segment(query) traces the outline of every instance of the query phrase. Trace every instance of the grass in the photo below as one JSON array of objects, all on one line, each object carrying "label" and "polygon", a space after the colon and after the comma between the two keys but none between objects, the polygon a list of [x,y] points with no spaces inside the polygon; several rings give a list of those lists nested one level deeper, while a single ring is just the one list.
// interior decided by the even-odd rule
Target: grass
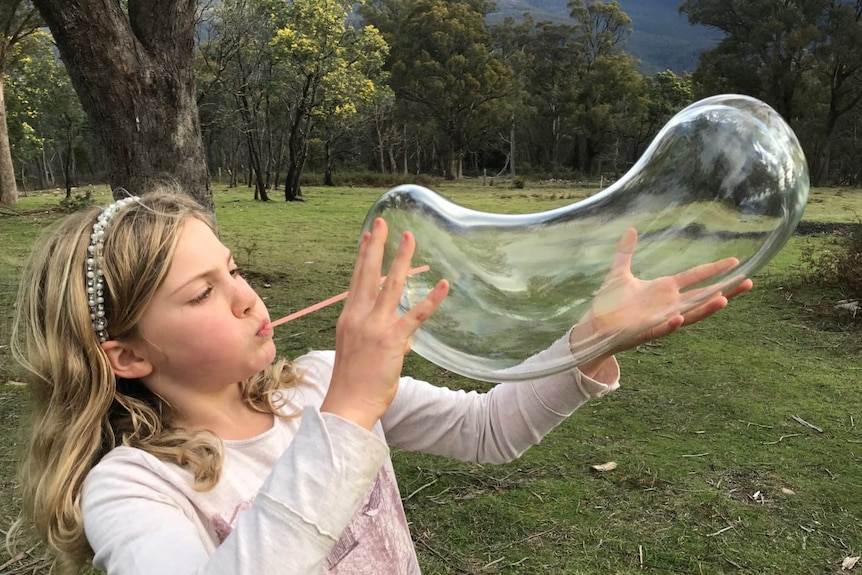
[{"label": "grass", "polygon": [[[512,465],[483,466],[401,451],[392,454],[424,574],[534,573],[559,574],[657,573],[819,574],[840,573],[843,558],[862,555],[862,365],[859,361],[862,338],[858,320],[830,316],[829,309],[842,294],[799,281],[800,254],[831,239],[794,237],[755,278],[756,287],[714,318],[674,335],[620,355],[623,388],[605,398],[588,404]],[[305,203],[254,203],[250,190],[216,190],[217,215],[224,240],[270,307],[272,317],[280,317],[347,289],[359,229],[367,211],[383,189],[307,188]],[[7,353],[16,274],[38,231],[57,218],[58,196],[43,194],[22,198],[15,215],[0,214],[3,271],[0,288],[0,382],[20,378]],[[469,207],[499,212],[540,211],[571,203],[596,191],[533,185],[524,190],[446,184],[441,189],[448,197]],[[17,515],[14,477],[19,424],[27,409],[22,387],[0,384],[0,529],[5,531]],[[279,352],[292,357],[311,349],[332,348],[338,304],[276,330]],[[862,195],[859,191],[814,189],[805,220],[855,223],[862,212]],[[407,358],[405,372],[446,386],[485,389],[487,385],[459,378],[414,355]],[[0,568],[0,575],[23,573],[20,561]],[[600,474],[590,466],[612,460],[617,469]],[[107,201],[107,190],[97,190],[97,201]],[[0,549],[0,567],[11,558]]]}]

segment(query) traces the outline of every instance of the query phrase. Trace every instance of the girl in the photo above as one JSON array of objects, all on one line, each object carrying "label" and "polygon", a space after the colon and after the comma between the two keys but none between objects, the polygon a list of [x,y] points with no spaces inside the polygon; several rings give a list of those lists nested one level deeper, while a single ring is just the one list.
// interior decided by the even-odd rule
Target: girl
[{"label": "girl", "polygon": [[[602,356],[573,371],[531,382],[499,385],[486,394],[453,391],[401,376],[402,361],[410,346],[410,336],[443,300],[449,287],[444,280],[402,318],[395,314],[415,242],[406,232],[383,285],[379,285],[386,225],[381,219],[361,239],[348,297],[337,325],[335,352],[313,352],[290,362],[276,361],[268,310],[239,273],[229,250],[220,243],[211,217],[188,197],[166,192],[118,201],[107,208],[69,216],[34,252],[22,279],[13,336],[14,353],[31,374],[29,383],[35,399],[33,429],[21,476],[25,513],[56,557],[58,573],[75,573],[89,561],[112,575],[211,574],[419,574],[419,570],[389,457],[389,445],[481,462],[505,462],[517,457],[581,405],[618,387],[619,369],[613,356]],[[632,310],[645,317],[656,298],[679,300],[681,288],[734,266],[734,261],[717,262],[672,278],[642,283],[628,272],[636,236],[629,232],[620,245],[609,283],[635,305],[625,314],[592,312],[571,331],[570,340],[632,322]],[[719,295],[684,318],[679,316],[641,335],[630,347],[712,314],[728,302]],[[565,337],[542,354],[571,353]],[[747,279],[734,293],[751,288]]]}]

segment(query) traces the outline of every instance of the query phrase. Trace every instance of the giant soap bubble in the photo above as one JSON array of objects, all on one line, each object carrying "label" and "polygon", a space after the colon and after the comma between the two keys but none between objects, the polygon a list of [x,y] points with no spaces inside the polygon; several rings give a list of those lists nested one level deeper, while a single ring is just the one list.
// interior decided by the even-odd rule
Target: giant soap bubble
[{"label": "giant soap bubble", "polygon": [[381,197],[369,211],[363,228],[367,230],[376,216],[385,219],[390,229],[384,256],[384,270],[392,260],[402,230],[415,234],[417,246],[412,265],[430,267],[428,271],[408,277],[400,303],[402,311],[419,302],[442,277],[450,281],[450,294],[415,335],[413,349],[432,363],[470,378],[488,381],[525,380],[568,369],[615,348],[635,334],[625,329],[587,339],[572,348],[574,354],[549,360],[535,355],[562,337],[584,316],[609,272],[619,240],[627,228],[636,228],[639,238],[630,267],[636,277],[647,280],[677,274],[694,267],[728,257],[738,258],[739,265],[695,286],[683,309],[654,310],[655,325],[726,291],[765,265],[784,245],[802,216],[809,185],[806,161],[794,133],[771,107],[745,95],[721,95],[702,100],[682,110],[668,122],[633,168],[611,187],[572,205],[539,213],[510,215],[480,212],[462,207],[423,187],[408,185],[394,188]]}]

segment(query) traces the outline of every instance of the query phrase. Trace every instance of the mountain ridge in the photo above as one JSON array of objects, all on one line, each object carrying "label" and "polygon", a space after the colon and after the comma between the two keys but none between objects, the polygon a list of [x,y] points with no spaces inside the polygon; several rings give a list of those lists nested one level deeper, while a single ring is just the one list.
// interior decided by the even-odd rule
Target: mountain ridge
[{"label": "mountain ridge", "polygon": [[[626,42],[624,50],[641,62],[639,68],[643,74],[651,75],[664,70],[671,70],[678,74],[692,71],[697,67],[699,54],[714,47],[722,37],[721,32],[700,26],[692,26],[685,16],[677,11],[681,0],[618,0],[622,10],[631,18],[633,32]],[[488,16],[491,21],[499,21],[508,16],[519,19],[528,11],[536,21],[548,20],[563,23],[571,20],[566,0],[496,0],[497,10]]]}]

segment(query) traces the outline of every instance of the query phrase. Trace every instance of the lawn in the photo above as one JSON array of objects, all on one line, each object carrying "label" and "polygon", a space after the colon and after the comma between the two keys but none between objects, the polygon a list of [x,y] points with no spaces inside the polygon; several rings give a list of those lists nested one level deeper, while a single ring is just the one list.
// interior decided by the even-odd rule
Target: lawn
[{"label": "lawn", "polygon": [[[801,255],[834,244],[833,236],[795,236],[755,278],[755,288],[712,319],[619,356],[623,377],[621,390],[583,407],[536,447],[511,465],[483,466],[399,451],[393,454],[408,517],[425,574],[535,573],[552,574],[666,573],[841,574],[844,558],[862,556],[862,331],[859,320],[832,311],[843,294],[802,281]],[[216,190],[217,215],[223,239],[277,318],[346,290],[359,230],[366,213],[383,189],[308,187],[302,203],[253,202],[251,190]],[[20,423],[26,415],[25,388],[12,383],[22,378],[7,352],[16,276],[37,233],[57,218],[59,195],[39,194],[22,198],[17,208],[0,212],[1,272],[0,277],[0,530],[6,531],[17,515],[14,481]],[[530,184],[523,190],[467,184],[445,184],[439,190],[453,200],[473,208],[505,213],[540,211],[571,203],[597,190]],[[289,357],[334,345],[334,327],[341,305],[334,305],[276,329],[278,351]],[[814,189],[804,218],[805,222],[853,223],[862,220],[862,190]],[[404,372],[448,387],[486,389],[487,385],[450,374],[414,354],[408,357]],[[0,548],[0,575],[34,573],[31,556],[15,558]],[[613,471],[597,472],[592,466],[609,462],[618,465]],[[108,201],[106,189],[95,193],[98,202]]]}]

